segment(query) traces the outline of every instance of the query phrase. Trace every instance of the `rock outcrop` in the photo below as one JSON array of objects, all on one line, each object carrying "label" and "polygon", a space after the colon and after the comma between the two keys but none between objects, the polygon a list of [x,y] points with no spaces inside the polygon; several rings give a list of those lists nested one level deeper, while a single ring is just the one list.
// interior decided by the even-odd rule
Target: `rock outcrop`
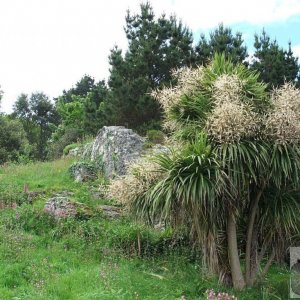
[{"label": "rock outcrop", "polygon": [[90,157],[91,153],[91,151],[92,143],[89,143],[82,145],[70,150],[69,149],[68,156],[71,157],[76,157],[80,156],[84,158],[85,157]]},{"label": "rock outcrop", "polygon": [[115,206],[107,205],[100,205],[98,208],[104,215],[108,217],[113,219],[118,218],[120,217],[122,212],[120,208]]},{"label": "rock outcrop", "polygon": [[72,164],[69,169],[70,175],[74,178],[75,182],[81,182],[92,181],[97,179],[97,167],[92,164],[84,161],[80,161]]},{"label": "rock outcrop", "polygon": [[83,204],[78,202],[72,201],[67,197],[61,196],[55,196],[51,198],[45,203],[44,211],[58,219],[71,217],[81,219],[87,219],[93,215],[91,209],[87,206]]},{"label": "rock outcrop", "polygon": [[126,170],[128,165],[129,164],[141,156],[143,145],[145,141],[142,137],[135,133],[131,129],[127,129],[122,126],[109,126],[111,127],[104,126],[98,133],[98,134],[92,145],[91,149],[90,160],[96,163],[96,165],[101,166],[104,175],[109,178],[113,177],[115,175],[122,175],[126,174]]}]

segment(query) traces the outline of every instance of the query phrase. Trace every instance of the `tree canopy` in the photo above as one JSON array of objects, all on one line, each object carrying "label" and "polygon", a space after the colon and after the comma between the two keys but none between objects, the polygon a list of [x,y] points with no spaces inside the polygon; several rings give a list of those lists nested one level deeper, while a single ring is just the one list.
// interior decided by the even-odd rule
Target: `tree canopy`
[{"label": "tree canopy", "polygon": [[[240,289],[253,284],[265,276],[275,256],[283,255],[295,238],[299,238],[300,218],[300,189],[298,176],[300,171],[300,152],[298,148],[300,140],[300,91],[292,84],[286,84],[271,94],[267,92],[266,85],[259,81],[259,74],[250,70],[243,64],[234,64],[223,55],[216,55],[208,66],[195,69],[183,69],[177,73],[178,84],[176,88],[166,88],[153,94],[162,105],[165,115],[165,125],[172,133],[170,140],[171,151],[158,156],[154,161],[155,166],[130,174],[131,193],[127,194],[127,202],[135,214],[145,220],[155,221],[159,218],[168,222],[172,227],[184,226],[191,229],[190,235],[202,248],[203,265],[212,272],[218,273],[221,278],[231,278],[234,287]],[[245,253],[245,274],[241,270],[240,252]]]},{"label": "tree canopy", "polygon": [[240,63],[244,62],[248,55],[247,53],[247,49],[242,38],[242,33],[238,32],[234,35],[230,27],[226,27],[221,23],[215,30],[211,32],[208,41],[203,33],[200,37],[200,40],[196,46],[195,49],[197,56],[197,64],[207,64],[212,57],[213,57],[215,53],[223,53],[226,57],[231,59],[235,63]]},{"label": "tree canopy", "polygon": [[269,85],[269,89],[276,88],[282,85],[286,82],[296,82],[299,78],[299,66],[298,59],[293,53],[291,47],[291,43],[289,42],[287,51],[279,46],[276,40],[271,40],[270,36],[263,30],[261,35],[255,35],[255,44],[254,42],[255,51],[251,68],[260,72],[260,79]]},{"label": "tree canopy", "polygon": [[121,50],[117,47],[113,48],[109,59],[111,67],[110,71],[109,86],[111,90],[111,96],[110,100],[115,117],[112,121],[112,123],[136,128],[142,124],[160,119],[161,113],[158,105],[149,94],[152,89],[158,88],[164,85],[169,85],[171,80],[171,70],[177,67],[193,64],[194,60],[193,40],[191,31],[174,17],[167,18],[164,14],[156,19],[151,4],[147,3],[141,5],[140,14],[132,15],[127,11],[125,31],[128,41],[128,49],[123,57]]},{"label": "tree canopy", "polygon": [[18,98],[13,107],[13,112],[12,116],[19,119],[22,123],[28,139],[33,146],[34,150],[33,156],[37,158],[42,160],[46,158],[47,154],[47,142],[51,135],[52,131],[51,124],[56,124],[58,121],[58,116],[55,109],[54,105],[47,95],[41,92],[31,93],[30,97],[25,94],[21,94]]}]

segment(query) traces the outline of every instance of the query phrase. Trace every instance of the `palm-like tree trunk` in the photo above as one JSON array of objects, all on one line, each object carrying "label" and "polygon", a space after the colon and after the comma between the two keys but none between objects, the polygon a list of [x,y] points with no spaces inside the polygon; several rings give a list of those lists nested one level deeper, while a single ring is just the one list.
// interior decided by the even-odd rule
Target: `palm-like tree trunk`
[{"label": "palm-like tree trunk", "polygon": [[232,278],[233,286],[236,289],[240,290],[244,288],[245,286],[245,282],[241,269],[237,243],[236,225],[235,218],[232,212],[229,212],[227,224],[227,228],[228,250],[228,255]]},{"label": "palm-like tree trunk", "polygon": [[253,276],[255,279],[255,275],[251,273],[251,269],[255,269],[256,269],[256,266],[252,268],[251,261],[255,258],[251,257],[251,251],[253,244],[253,237],[254,225],[259,205],[259,202],[262,196],[266,183],[264,182],[261,188],[258,192],[254,200],[250,205],[250,214],[248,222],[247,230],[246,249],[246,255],[245,259],[246,267],[246,275],[245,273],[246,280],[246,284],[249,286],[253,285]]}]

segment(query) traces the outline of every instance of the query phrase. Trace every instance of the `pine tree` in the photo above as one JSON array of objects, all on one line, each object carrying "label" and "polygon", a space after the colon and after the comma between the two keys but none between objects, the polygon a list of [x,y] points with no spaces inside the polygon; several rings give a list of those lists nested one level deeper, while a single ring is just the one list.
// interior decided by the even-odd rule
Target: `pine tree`
[{"label": "pine tree", "polygon": [[85,133],[90,134],[96,134],[101,127],[105,125],[105,121],[99,111],[101,105],[106,99],[108,95],[108,89],[106,85],[104,79],[95,84],[91,91],[88,93],[83,102],[84,108],[83,124]]},{"label": "pine tree", "polygon": [[291,49],[291,43],[288,44],[288,50],[285,50],[279,46],[276,40],[272,40],[263,29],[261,36],[255,35],[255,44],[254,42],[255,51],[251,65],[251,68],[260,72],[260,79],[269,84],[268,88],[270,89],[278,87],[282,85],[287,81],[297,81],[299,74],[299,69],[298,58],[295,57]]},{"label": "pine tree", "polygon": [[233,63],[240,63],[244,62],[247,56],[247,48],[243,44],[242,34],[238,31],[234,36],[230,27],[225,27],[221,23],[215,30],[210,33],[210,37],[208,41],[203,33],[200,37],[200,40],[195,49],[197,54],[197,60],[198,64],[202,64],[206,65],[215,53],[224,53],[225,57],[230,58]]},{"label": "pine tree", "polygon": [[167,19],[164,14],[156,20],[151,4],[147,3],[141,5],[141,9],[140,14],[132,15],[127,11],[125,31],[128,41],[128,49],[124,56],[118,46],[112,49],[109,59],[111,67],[110,71],[109,86],[111,90],[110,104],[113,114],[110,122],[119,125],[125,125],[134,128],[138,127],[145,123],[160,119],[161,115],[161,111],[159,105],[153,100],[149,94],[152,90],[160,87],[164,85],[169,85],[171,80],[171,69],[193,64],[195,57],[192,44],[193,43],[192,32],[173,16]]}]

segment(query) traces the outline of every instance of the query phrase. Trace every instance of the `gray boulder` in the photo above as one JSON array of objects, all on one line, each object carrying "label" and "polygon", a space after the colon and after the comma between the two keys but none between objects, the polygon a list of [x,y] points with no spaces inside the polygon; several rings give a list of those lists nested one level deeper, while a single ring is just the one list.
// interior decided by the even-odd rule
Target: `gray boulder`
[{"label": "gray boulder", "polygon": [[91,154],[93,145],[93,142],[89,142],[91,143],[88,143],[83,146],[83,150],[82,157],[84,160],[89,160],[91,158]]},{"label": "gray boulder", "polygon": [[115,206],[107,205],[100,205],[98,208],[104,215],[108,217],[113,219],[118,218],[121,216],[121,212],[122,213],[120,208]]},{"label": "gray boulder", "polygon": [[62,197],[58,196],[59,197],[55,197],[48,199],[48,200],[45,204],[44,210],[49,214],[57,218],[61,218],[74,217],[76,216],[76,208],[73,202],[71,201],[66,197]]},{"label": "gray boulder", "polygon": [[85,157],[89,158],[91,154],[91,151],[92,143],[86,143],[88,144],[81,145],[73,149],[69,150],[67,156],[72,157],[77,157],[79,156],[85,158]]},{"label": "gray boulder", "polygon": [[90,160],[96,163],[99,167],[101,164],[103,173],[106,177],[110,178],[116,175],[122,175],[126,174],[126,170],[128,165],[141,156],[142,151],[145,140],[140,136],[132,131],[131,129],[127,129],[122,126],[109,126],[111,127],[104,126],[98,133],[98,134],[92,145],[91,150]]},{"label": "gray boulder", "polygon": [[82,182],[91,181],[97,179],[97,169],[92,163],[83,161],[79,161],[72,164],[69,169],[70,175],[74,178],[75,182]]},{"label": "gray boulder", "polygon": [[93,213],[89,207],[83,204],[78,202],[72,201],[67,197],[61,196],[55,196],[51,198],[45,203],[44,210],[45,212],[53,216],[58,219],[66,218],[70,217],[82,219],[86,219],[90,218],[93,214]]}]

